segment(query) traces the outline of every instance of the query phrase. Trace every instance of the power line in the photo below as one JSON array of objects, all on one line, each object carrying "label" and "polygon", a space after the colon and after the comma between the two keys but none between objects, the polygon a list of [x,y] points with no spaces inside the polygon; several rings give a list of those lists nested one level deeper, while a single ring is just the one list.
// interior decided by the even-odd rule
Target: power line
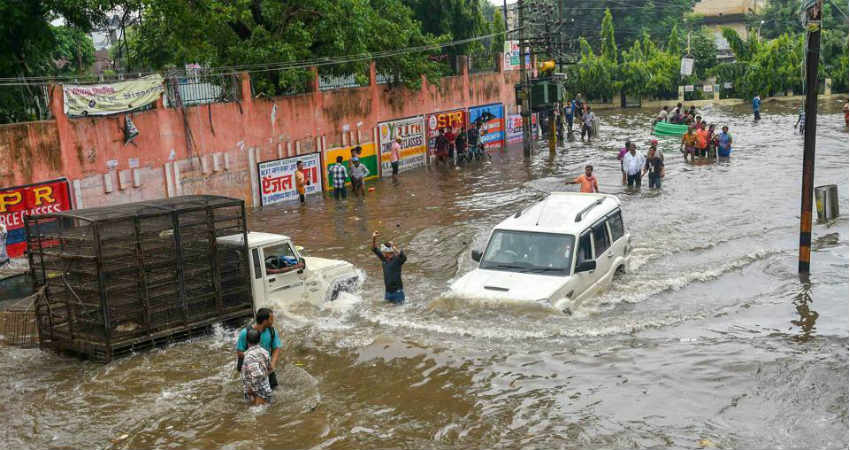
[{"label": "power line", "polygon": [[[347,55],[339,57],[324,57],[307,60],[288,62],[263,63],[212,67],[203,71],[203,75],[215,75],[232,74],[243,71],[254,73],[284,70],[291,70],[332,65],[336,65],[354,62],[381,59],[406,54],[437,50],[487,39],[517,31],[519,29],[516,29],[442,43],[431,44],[376,52]],[[0,78],[0,86],[31,85],[46,84],[53,81],[72,81],[79,78],[79,76],[35,76],[31,77],[10,77]],[[159,72],[137,72],[139,76],[150,75]]]}]

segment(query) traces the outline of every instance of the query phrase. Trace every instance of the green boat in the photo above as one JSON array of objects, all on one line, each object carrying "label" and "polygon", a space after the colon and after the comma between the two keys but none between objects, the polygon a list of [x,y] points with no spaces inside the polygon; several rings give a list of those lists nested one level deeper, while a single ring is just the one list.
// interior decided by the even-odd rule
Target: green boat
[{"label": "green boat", "polygon": [[689,125],[681,124],[674,124],[666,122],[657,122],[654,126],[653,134],[657,136],[681,136],[686,133]]}]

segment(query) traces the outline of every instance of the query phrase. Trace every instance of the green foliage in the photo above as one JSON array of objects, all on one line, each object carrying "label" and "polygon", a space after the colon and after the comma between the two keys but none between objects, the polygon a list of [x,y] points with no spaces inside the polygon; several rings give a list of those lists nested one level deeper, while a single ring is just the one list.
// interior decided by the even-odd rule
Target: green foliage
[{"label": "green foliage", "polygon": [[701,80],[705,78],[709,69],[717,64],[717,49],[713,38],[705,29],[701,29],[691,33],[691,54],[695,60],[694,65],[694,74],[697,79]]},{"label": "green foliage", "polygon": [[[848,21],[845,15],[847,11],[846,2],[837,2],[843,5],[843,12],[830,1],[826,1],[823,6],[822,19],[822,30],[819,73],[819,78],[831,78],[833,82],[833,91],[846,92],[848,80],[847,62],[848,42]],[[752,17],[749,24],[751,29],[758,30],[763,40],[777,38],[784,34],[795,36],[803,35],[805,31],[800,20],[800,0],[770,0],[760,14]]]},{"label": "green foliage", "polygon": [[684,47],[682,34],[679,29],[678,24],[674,24],[669,34],[665,50],[669,53],[673,55],[678,56],[684,55],[683,50]]},{"label": "green foliage", "polygon": [[[83,74],[94,60],[94,51],[91,41],[85,34],[102,18],[98,3],[87,0],[23,0],[19,1],[0,1],[0,50],[0,77],[23,77]],[[0,91],[0,123],[33,120],[46,118],[48,109],[47,100],[42,87],[37,85],[5,86]],[[50,22],[61,16],[65,18],[65,26],[53,26]]]},{"label": "green foliage", "polygon": [[[402,0],[403,4],[409,7],[413,14],[413,18],[421,24],[421,30],[426,34],[437,36],[445,36],[452,40],[461,40],[489,33],[488,22],[484,17],[482,5],[478,0],[442,0],[438,2],[431,0]],[[466,55],[483,50],[482,44],[477,41],[467,44],[449,47],[444,50],[447,55]]]},{"label": "green foliage", "polygon": [[746,65],[746,69],[743,74],[736,79],[736,89],[745,99],[757,95],[768,96],[783,93],[787,90],[798,88],[802,85],[801,68],[803,57],[802,40],[784,34],[775,39],[757,44],[750,59],[740,62]]},{"label": "green foliage", "polygon": [[732,89],[730,92],[728,89],[724,91],[728,97],[743,97],[744,94],[739,90],[741,89],[737,82],[745,75],[749,63],[738,61],[718,64],[709,71],[709,76],[713,76],[717,78],[717,83],[721,85],[721,89],[724,83],[728,82],[732,82]]},{"label": "green foliage", "polygon": [[610,9],[606,9],[601,24],[600,40],[601,42],[601,56],[609,61],[617,63],[617,46],[614,33],[613,18]]},{"label": "green foliage", "polygon": [[581,92],[586,98],[595,100],[602,99],[611,99],[616,92],[615,75],[617,70],[616,64],[608,59],[595,54],[587,41],[583,38],[579,38],[582,55],[579,63],[568,68],[567,81],[567,89],[572,93]]},{"label": "green foliage", "polygon": [[[158,70],[194,63],[214,67],[244,65],[260,67],[271,62],[282,63],[369,53],[435,43],[441,41],[424,33],[411,12],[400,0],[300,0],[296,2],[279,2],[244,0],[196,0],[192,2],[169,0],[144,0],[143,17],[137,33],[128,34],[131,51],[128,60],[137,67]],[[413,88],[420,86],[422,73],[431,79],[440,75],[436,64],[429,61],[430,51],[377,59],[376,64],[378,72],[389,76],[394,84],[402,83]],[[255,94],[273,95],[303,91],[312,78],[310,68],[294,68],[289,70],[270,70],[256,71],[251,75]],[[319,64],[321,73],[338,75],[353,73],[361,79],[368,71],[368,59],[337,64]]]},{"label": "green foliage", "polygon": [[613,15],[613,25],[616,41],[622,47],[641,38],[646,31],[655,42],[666,42],[671,30],[677,24],[681,24],[686,14],[690,12],[697,0],[595,0],[591,2],[584,0],[561,0],[563,18],[572,24],[569,32],[573,37],[584,36],[594,48],[600,48],[601,35],[597,33],[605,16],[605,9],[609,8]]},{"label": "green foliage", "polygon": [[[501,10],[496,9],[493,15],[493,19],[491,33],[504,33],[506,30],[506,24]],[[491,38],[491,44],[490,46],[491,52],[499,53],[504,51],[505,34],[500,34]]]}]

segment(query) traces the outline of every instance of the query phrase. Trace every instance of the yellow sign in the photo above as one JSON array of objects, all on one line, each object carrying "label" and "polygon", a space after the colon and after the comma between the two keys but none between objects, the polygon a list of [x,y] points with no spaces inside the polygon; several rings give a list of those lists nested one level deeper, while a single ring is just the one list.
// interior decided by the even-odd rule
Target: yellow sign
[{"label": "yellow sign", "polygon": [[74,116],[103,115],[119,113],[129,111],[156,101],[163,93],[163,80],[160,75],[154,74],[142,78],[106,84],[80,85],[63,85],[64,103],[64,110],[67,115]]},{"label": "yellow sign", "polygon": [[340,155],[343,159],[343,165],[350,171],[351,164],[352,150],[359,145],[361,152],[359,157],[360,163],[368,169],[369,173],[363,180],[369,180],[376,179],[378,175],[378,158],[375,144],[371,142],[367,143],[325,150],[324,157],[326,187],[329,191],[333,189],[331,177],[327,175],[329,166],[336,164],[336,158]]}]

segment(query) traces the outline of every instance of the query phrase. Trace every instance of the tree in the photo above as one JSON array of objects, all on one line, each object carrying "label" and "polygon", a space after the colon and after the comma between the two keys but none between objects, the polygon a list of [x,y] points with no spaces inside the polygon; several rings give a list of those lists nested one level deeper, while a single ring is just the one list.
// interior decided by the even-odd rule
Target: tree
[{"label": "tree", "polygon": [[678,56],[683,55],[683,45],[682,41],[683,41],[682,35],[679,29],[677,24],[674,24],[669,34],[667,42],[665,49],[668,53]]},{"label": "tree", "polygon": [[691,33],[691,54],[694,58],[694,75],[697,80],[703,80],[706,76],[709,69],[717,64],[717,48],[713,37],[709,35],[705,28],[701,28],[697,31]]},{"label": "tree", "polygon": [[492,33],[502,33],[502,34],[498,34],[492,38],[490,48],[492,52],[498,53],[504,51],[504,45],[505,37],[504,33],[506,30],[505,20],[501,11],[496,9],[493,15]]},{"label": "tree", "polygon": [[613,18],[610,9],[606,9],[601,24],[600,38],[601,44],[601,56],[608,60],[616,63],[618,59],[617,54],[617,46],[614,33]]},{"label": "tree", "polygon": [[[401,0],[413,11],[413,18],[420,23],[422,32],[429,35],[446,37],[450,40],[460,40],[487,34],[489,30],[487,21],[483,14],[483,9],[479,0],[442,0],[438,2],[431,0]],[[445,48],[443,52],[451,57],[458,55],[468,55],[475,52],[480,52],[483,48],[479,41]]]},{"label": "tree", "polygon": [[[302,66],[284,70],[265,69],[270,62],[281,63],[315,60],[321,73],[338,75],[354,73],[362,79],[368,72],[369,58],[334,62],[336,58],[432,44],[440,41],[422,32],[420,24],[414,20],[412,13],[400,0],[300,0],[296,2],[270,2],[255,0],[196,0],[192,2],[169,0],[145,0],[137,33],[131,34],[135,65],[157,70],[182,67],[186,63],[197,63],[208,67],[235,66],[262,68],[251,76],[255,92],[270,95],[303,91],[312,76],[308,68]],[[419,86],[422,74],[432,78],[438,75],[435,64],[428,61],[433,52],[419,52],[378,59],[376,63],[378,72],[388,76],[392,83],[404,83],[411,87]]]},{"label": "tree", "polygon": [[[3,19],[0,23],[0,77],[23,77],[82,74],[92,62],[94,51],[90,39],[84,34],[102,19],[101,4],[93,0],[28,0],[0,2],[0,15]],[[0,122],[15,122],[44,118],[47,113],[47,99],[40,84],[26,84],[19,86],[8,86],[0,90]],[[53,26],[50,22],[64,17],[65,26]]]}]

